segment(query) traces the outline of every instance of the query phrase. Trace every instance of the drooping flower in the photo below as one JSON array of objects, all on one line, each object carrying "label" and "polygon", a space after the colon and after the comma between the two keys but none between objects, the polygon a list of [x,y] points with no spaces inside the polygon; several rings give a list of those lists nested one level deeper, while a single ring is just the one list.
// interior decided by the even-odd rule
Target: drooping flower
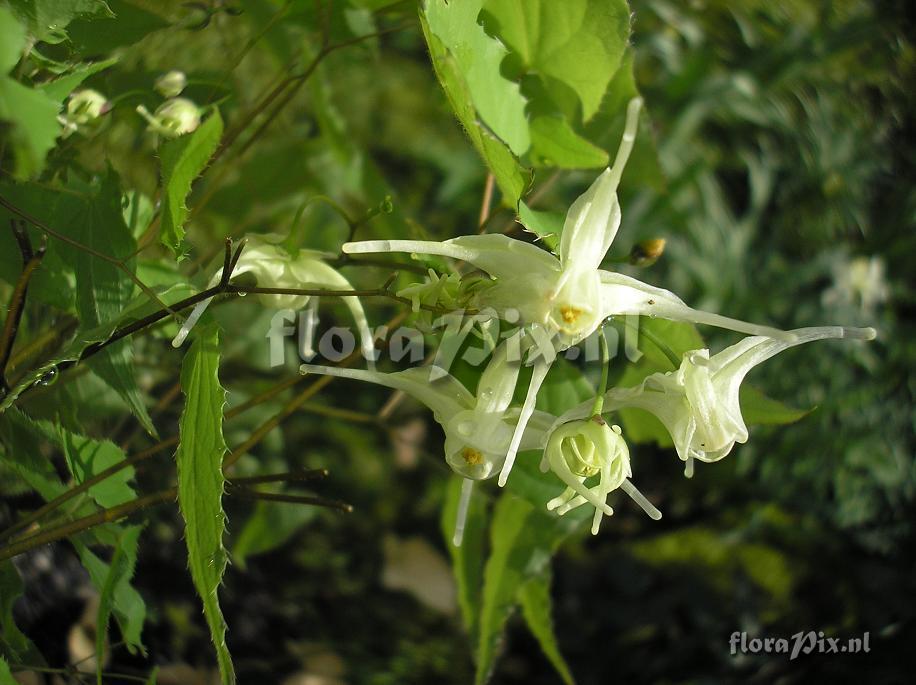
[{"label": "drooping flower", "polygon": [[[711,357],[707,348],[684,353],[680,367],[675,371],[651,374],[637,387],[610,389],[604,396],[603,412],[629,407],[639,408],[654,414],[664,425],[671,435],[679,457],[686,463],[685,473],[692,476],[694,459],[706,462],[718,461],[730,453],[736,443],[745,443],[748,438],[748,431],[742,415],[739,397],[741,383],[752,368],[788,348],[817,340],[836,339],[872,340],[877,333],[871,328],[848,328],[835,326],[793,329],[794,340],[789,341],[760,336],[748,337]],[[587,415],[592,403],[583,403],[564,414],[566,420]]]},{"label": "drooping flower", "polygon": [[[613,509],[606,504],[607,495],[618,488],[624,490],[652,519],[661,519],[661,514],[635,487],[629,479],[632,475],[628,448],[617,425],[610,426],[598,415],[585,420],[574,420],[560,425],[550,433],[545,451],[542,470],[548,467],[568,486],[561,495],[549,501],[547,505],[548,510],[556,510],[560,516],[587,502],[595,507],[591,532],[597,535],[603,515],[613,515]],[[585,485],[586,479],[597,475],[600,481],[590,488]]]},{"label": "drooping flower", "polygon": [[[503,318],[513,312],[532,335],[548,339],[558,353],[590,336],[611,315],[645,315],[722,327],[746,333],[791,339],[791,335],[772,328],[744,322],[691,308],[671,292],[648,285],[626,275],[600,270],[600,265],[619,228],[621,217],[617,188],[635,139],[641,100],[637,98],[629,102],[623,137],[614,162],[570,208],[563,229],[557,257],[529,243],[502,235],[477,235],[460,237],[442,242],[403,240],[379,240],[344,244],[343,251],[350,254],[389,251],[441,255],[469,262],[493,277],[489,286],[476,291],[471,303],[480,309],[491,308]],[[542,354],[537,358],[517,428],[499,479],[499,484],[504,485],[512,466],[525,423],[533,409],[536,395],[548,371],[554,355],[539,344],[532,347]]]},{"label": "drooping flower", "polygon": [[[473,481],[488,479],[497,474],[503,463],[516,425],[519,409],[509,409],[519,372],[519,365],[510,361],[505,342],[495,350],[478,383],[477,394],[473,395],[453,376],[432,367],[420,367],[389,373],[303,364],[300,369],[302,373],[315,373],[365,381],[403,391],[431,409],[435,420],[441,425],[445,434],[445,459],[449,466],[464,479],[455,532],[455,545],[460,544]],[[546,432],[557,417],[543,412],[535,411],[520,442],[520,450],[541,448],[546,438]]]},{"label": "drooping flower", "polygon": [[97,91],[89,89],[84,89],[73,92],[68,99],[66,112],[58,116],[58,120],[64,127],[62,137],[67,138],[81,127],[89,125],[110,110],[111,106],[106,97]]},{"label": "drooping flower", "polygon": [[[251,274],[259,287],[310,289],[325,288],[337,290],[348,290],[353,288],[344,276],[323,261],[329,255],[315,250],[299,250],[295,257],[279,244],[285,237],[275,234],[250,236],[236,266],[232,271],[232,279],[245,274]],[[344,301],[355,321],[359,332],[364,356],[370,360],[374,358],[374,348],[372,335],[362,306],[358,297],[343,297]],[[258,294],[259,301],[266,306],[275,309],[300,309],[308,305],[314,311],[318,305],[319,298],[314,296],[287,294]],[[182,344],[211,301],[212,297],[197,304],[171,343],[176,348]],[[208,288],[219,284],[223,271],[221,267],[211,279]],[[307,347],[311,348],[311,341],[306,341]]]},{"label": "drooping flower", "polygon": [[135,110],[148,121],[148,129],[152,132],[168,138],[176,138],[182,135],[192,132],[197,129],[201,122],[200,109],[194,102],[185,98],[177,97],[168,100],[158,107],[152,115],[143,105],[139,105]]},{"label": "drooping flower", "polygon": [[172,70],[158,77],[154,84],[154,89],[164,97],[169,98],[178,97],[187,85],[187,78],[183,71],[176,70]]}]

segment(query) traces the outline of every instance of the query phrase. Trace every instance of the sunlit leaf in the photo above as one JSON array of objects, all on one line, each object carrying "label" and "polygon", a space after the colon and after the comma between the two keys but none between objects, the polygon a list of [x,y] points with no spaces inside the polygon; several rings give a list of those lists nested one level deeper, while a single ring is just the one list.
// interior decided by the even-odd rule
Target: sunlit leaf
[{"label": "sunlit leaf", "polygon": [[181,386],[186,399],[179,426],[180,440],[176,456],[178,467],[178,499],[185,526],[185,536],[192,579],[203,604],[205,616],[215,648],[222,682],[227,685],[235,682],[235,674],[225,640],[226,623],[219,605],[218,590],[227,564],[227,554],[222,544],[227,518],[221,506],[225,483],[221,462],[226,451],[222,428],[225,393],[219,382],[219,337],[217,328],[200,326],[182,365]]},{"label": "sunlit leaf", "polygon": [[184,253],[183,241],[185,233],[184,224],[188,215],[186,200],[193,182],[206,167],[211,157],[216,150],[223,132],[223,122],[218,110],[214,110],[212,114],[193,132],[164,143],[160,149],[161,167],[161,177],[163,189],[161,237],[162,243],[171,249],[176,258],[181,258]]}]

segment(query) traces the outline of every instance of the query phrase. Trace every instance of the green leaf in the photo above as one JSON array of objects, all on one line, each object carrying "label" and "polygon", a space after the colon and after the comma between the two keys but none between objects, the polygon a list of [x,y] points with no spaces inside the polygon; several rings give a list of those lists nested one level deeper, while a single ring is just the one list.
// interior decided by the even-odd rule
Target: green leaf
[{"label": "green leaf", "polygon": [[[100,181],[91,186],[87,195],[70,197],[64,196],[57,211],[56,226],[66,226],[69,235],[94,252],[117,258],[131,254],[136,248],[136,242],[123,218],[121,193],[117,175],[110,170]],[[132,296],[134,284],[127,274],[115,265],[82,249],[74,249],[67,254],[75,269],[77,285],[77,309],[82,327],[91,328],[118,319]],[[134,378],[132,341],[125,339],[107,347],[88,361],[90,368],[119,395],[149,433],[158,436]]]},{"label": "green leaf", "polygon": [[573,685],[574,679],[566,662],[559,650],[554,631],[552,615],[552,600],[550,595],[551,575],[549,566],[544,572],[527,581],[519,589],[519,601],[521,605],[523,617],[532,633],[538,641],[545,655],[567,685]]},{"label": "green leaf", "polygon": [[0,416],[0,438],[5,446],[7,452],[0,456],[5,465],[15,472],[34,490],[46,500],[52,500],[66,490],[51,462],[36,449],[36,436],[44,436],[46,431],[37,423],[14,408]]},{"label": "green leaf", "polygon": [[13,677],[7,662],[3,657],[0,657],[0,685],[19,685]]},{"label": "green leaf", "polygon": [[21,58],[26,39],[26,33],[25,29],[7,8],[0,7],[0,74],[4,75],[8,74]]},{"label": "green leaf", "polygon": [[479,685],[488,681],[493,669],[499,650],[505,623],[515,606],[517,589],[523,579],[523,575],[512,555],[521,551],[516,543],[523,533],[534,508],[523,500],[507,495],[502,495],[496,504],[491,529],[492,552],[485,566],[483,593],[479,622],[479,637],[476,658],[476,673],[475,682]]},{"label": "green leaf", "polygon": [[191,574],[195,587],[203,602],[204,612],[216,650],[222,684],[235,683],[235,675],[225,640],[226,624],[219,605],[217,593],[227,562],[223,541],[226,520],[221,501],[225,484],[221,463],[226,450],[222,429],[225,393],[218,380],[219,354],[219,338],[217,328],[201,327],[182,364],[181,385],[186,400],[179,424],[180,440],[176,456],[178,468],[178,500],[185,523],[185,534]]},{"label": "green leaf", "polygon": [[[116,548],[116,557],[119,549],[125,560],[117,562],[125,565],[112,580],[113,588],[110,594],[112,603],[110,609],[114,614],[120,628],[123,640],[131,653],[144,652],[141,637],[142,630],[146,615],[146,607],[142,597],[130,583],[136,562],[137,548],[137,541],[142,525],[122,529],[116,526],[106,529],[94,529],[95,540],[99,540]],[[105,592],[106,585],[112,573],[111,567],[90,550],[85,535],[71,540],[95,588],[101,593]]]},{"label": "green leaf", "polygon": [[42,169],[48,152],[54,145],[61,128],[57,120],[60,104],[43,93],[29,88],[6,76],[0,75],[0,122],[6,122],[10,125],[5,135],[11,143],[15,156],[14,177],[19,180],[27,179],[38,175]]},{"label": "green leaf", "polygon": [[[453,543],[453,536],[460,493],[463,479],[459,477],[451,477],[446,487],[445,499],[440,521],[444,540],[450,554],[457,587],[458,600],[463,622],[472,640],[476,638],[476,623],[480,609],[481,591],[486,540],[486,505],[479,493],[473,494],[469,505],[462,545],[457,548]],[[483,486],[475,484],[475,489]]]},{"label": "green leaf", "polygon": [[96,55],[107,54],[119,47],[133,45],[152,32],[168,27],[169,23],[161,17],[124,0],[108,0],[108,4],[114,14],[100,17],[79,18],[72,22],[68,28],[69,37],[75,49],[82,54]]},{"label": "green leaf", "polygon": [[184,224],[189,213],[185,203],[193,182],[202,172],[213,154],[216,150],[223,132],[223,122],[218,110],[214,110],[213,114],[203,122],[197,130],[163,144],[160,149],[161,165],[161,177],[163,189],[161,237],[162,243],[171,249],[176,258],[181,258],[184,252],[183,241],[185,233]]},{"label": "green leaf", "polygon": [[136,560],[139,536],[142,530],[142,526],[133,526],[125,529],[121,535],[114,552],[110,566],[99,596],[99,604],[96,625],[96,640],[97,680],[98,685],[102,685],[102,670],[105,663],[104,652],[109,626],[109,620],[115,604],[115,594],[118,588],[129,582],[133,574]]},{"label": "green leaf", "polygon": [[506,144],[517,157],[523,155],[531,145],[525,110],[526,102],[520,92],[519,85],[501,76],[500,65],[508,52],[500,42],[487,35],[477,20],[484,0],[467,0],[449,3],[444,0],[427,0],[423,11],[430,32],[438,38],[451,55],[467,87],[467,93],[476,112],[493,133]]},{"label": "green leaf", "polygon": [[74,18],[85,16],[113,16],[105,0],[9,0],[10,8],[26,26],[32,37],[39,41],[51,43],[60,43],[66,36],[65,29]]},{"label": "green leaf", "polygon": [[518,204],[518,221],[529,231],[537,235],[552,251],[556,250],[559,244],[559,237],[562,231],[565,220],[564,213],[533,210],[527,206],[523,201]]},{"label": "green leaf", "polygon": [[35,89],[42,92],[51,99],[61,103],[87,78],[108,68],[117,63],[118,58],[114,57],[105,60],[89,64],[82,65],[69,73],[54,80],[40,85]]},{"label": "green leaf", "polygon": [[304,525],[316,517],[317,507],[293,506],[282,503],[258,501],[253,512],[246,520],[231,549],[232,562],[244,571],[246,558],[276,549],[292,537]]},{"label": "green leaf", "polygon": [[430,53],[434,69],[452,108],[465,130],[470,140],[492,173],[503,195],[504,203],[514,207],[525,191],[530,181],[530,173],[525,170],[505,142],[498,138],[478,117],[468,85],[457,60],[449,51],[441,39],[432,32],[427,22],[425,14],[421,14],[421,23]]},{"label": "green leaf", "polygon": [[[127,455],[118,447],[108,440],[100,441],[59,429],[59,436],[68,466],[77,483],[81,483],[110,467],[125,460]],[[134,476],[134,468],[128,467],[90,488],[88,493],[99,506],[106,508],[118,505],[134,499],[135,493],[128,483]],[[48,430],[54,430],[49,425]]]},{"label": "green leaf", "polygon": [[794,423],[811,412],[814,408],[806,410],[790,407],[779,401],[766,396],[758,389],[744,382],[739,389],[739,398],[742,414],[746,423],[750,425],[780,425]]},{"label": "green leaf", "polygon": [[629,35],[630,15],[626,0],[566,0],[559,2],[552,0],[483,0],[484,21],[490,32],[500,38],[520,61],[525,71],[539,75],[557,102],[564,99],[566,89],[572,90],[581,102],[583,119],[587,121],[597,112],[611,78],[620,65]]},{"label": "green leaf", "polygon": [[575,133],[566,120],[559,116],[541,115],[533,118],[530,126],[532,142],[531,161],[537,166],[573,169],[578,168],[595,168],[607,166],[609,159],[607,152]]},{"label": "green leaf", "polygon": [[17,600],[23,593],[23,584],[18,572],[10,559],[0,563],[0,655],[17,663],[23,663],[44,664],[44,660],[34,645],[16,626],[13,615],[13,609]]}]

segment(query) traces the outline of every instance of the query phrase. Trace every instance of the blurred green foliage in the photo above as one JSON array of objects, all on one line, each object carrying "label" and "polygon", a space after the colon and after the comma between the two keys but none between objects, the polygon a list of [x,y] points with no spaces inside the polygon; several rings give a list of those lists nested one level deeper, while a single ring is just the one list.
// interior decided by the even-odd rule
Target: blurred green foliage
[{"label": "blurred green foliage", "polygon": [[[643,2],[611,2],[574,41],[624,40],[631,10],[631,48],[619,55],[609,41],[603,64],[570,90],[556,74],[569,60],[541,62],[506,19],[519,2],[469,1],[461,24],[448,24],[438,0],[421,27],[415,2],[293,0],[10,2],[0,3],[0,196],[50,226],[118,257],[167,304],[202,288],[222,262],[223,239],[253,232],[289,232],[292,245],[337,252],[351,226],[322,196],[358,218],[392,197],[393,207],[358,230],[377,237],[445,238],[476,231],[489,159],[502,193],[487,226],[510,229],[519,196],[522,217],[537,210],[543,238],[620,141],[621,107],[638,90],[646,100],[640,138],[620,189],[624,220],[610,263],[643,239],[664,238],[668,246],[645,280],[673,289],[695,306],[786,328],[837,323],[878,327],[879,339],[870,346],[827,344],[794,348],[752,375],[754,407],[795,423],[753,428],[750,442],[689,480],[646,417],[622,415],[644,491],[666,514],[658,524],[623,505],[595,538],[538,510],[550,496],[532,465],[520,463],[505,496],[484,485],[462,550],[446,549],[456,494],[441,456],[441,435],[420,405],[404,400],[385,423],[374,418],[390,394],[379,387],[337,381],[302,406],[237,461],[238,477],[304,468],[331,471],[320,492],[353,504],[353,515],[225,496],[230,565],[219,594],[239,682],[278,682],[296,672],[318,672],[330,656],[342,661],[341,681],[357,683],[468,683],[492,670],[497,683],[555,683],[566,663],[576,682],[905,681],[914,633],[914,362],[913,88],[916,72],[911,9],[902,1]],[[169,318],[94,362],[60,371],[86,348],[156,308],[122,270],[51,240],[31,288],[7,376],[35,388],[8,394],[0,448],[0,517],[6,525],[44,502],[109,465],[154,444],[151,432],[174,436],[183,407],[175,388],[182,356],[167,345],[177,328]],[[138,528],[108,524],[72,540],[98,592],[113,602],[111,670],[139,673],[180,661],[205,669],[213,659],[175,506],[146,510],[130,595],[118,597]],[[219,379],[229,392],[225,441],[236,447],[301,389],[287,389],[234,415],[299,367],[291,342],[284,367],[270,368],[264,337],[271,315],[247,299],[210,310],[222,329]],[[459,606],[446,614],[385,583],[385,536],[420,537],[454,562]],[[187,96],[212,113],[203,126],[225,121],[221,152],[216,135],[156,144],[134,108],[161,105],[152,83],[171,68],[188,73]],[[731,656],[727,643],[733,631],[780,637],[808,630],[873,638],[869,655]],[[73,500],[63,522],[121,501],[125,489],[153,493],[174,483],[167,450],[136,471],[135,487],[121,479]],[[0,562],[0,653],[13,667],[42,659],[9,621],[22,585],[10,561]],[[77,87],[96,88],[114,105],[95,125],[56,142],[63,99]],[[568,406],[597,379],[579,363],[553,372],[539,407]],[[53,668],[66,664],[61,641],[22,605],[36,600],[27,590],[15,616]],[[21,270],[19,251],[6,227],[14,215],[0,207],[0,301],[7,302]],[[629,386],[668,361],[647,343],[641,364],[614,360],[611,381]],[[481,60],[501,97],[464,80],[461,60]],[[482,51],[456,58],[447,51],[455,32],[472,32]],[[355,287],[377,287],[390,270],[346,267]],[[119,639],[139,645],[134,621],[145,600],[144,656],[113,647]],[[366,301],[374,324],[403,310],[383,300]],[[550,23],[525,30],[547,44],[557,36]],[[282,82],[276,111],[256,105]],[[726,334],[702,331],[714,350],[732,341]],[[537,545],[512,546],[513,538],[543,534]],[[348,320],[336,304],[321,325]],[[477,375],[459,367],[454,374],[473,387]],[[699,345],[689,329],[664,333]],[[401,270],[393,288],[417,280]],[[564,541],[551,569],[548,553]]]}]

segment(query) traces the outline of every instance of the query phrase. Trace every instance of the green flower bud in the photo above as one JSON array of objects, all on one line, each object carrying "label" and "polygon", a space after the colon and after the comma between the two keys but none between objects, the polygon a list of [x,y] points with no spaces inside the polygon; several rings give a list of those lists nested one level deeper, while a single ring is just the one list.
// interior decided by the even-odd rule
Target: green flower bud
[{"label": "green flower bud", "polygon": [[159,77],[155,82],[154,87],[156,91],[166,98],[174,98],[182,93],[187,84],[187,78],[183,71],[172,70]]}]

